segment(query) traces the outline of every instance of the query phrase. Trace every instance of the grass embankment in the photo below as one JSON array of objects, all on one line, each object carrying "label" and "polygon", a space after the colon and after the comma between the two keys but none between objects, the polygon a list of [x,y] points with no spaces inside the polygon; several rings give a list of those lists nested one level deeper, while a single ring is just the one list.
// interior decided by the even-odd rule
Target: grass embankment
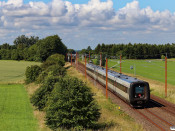
[{"label": "grass embankment", "polygon": [[29,96],[23,84],[25,76],[25,71],[26,67],[32,65],[37,64],[41,64],[34,62],[18,61],[4,60],[0,60],[0,110],[0,130],[3,131],[21,131],[25,130],[28,131],[34,131],[38,130],[38,123],[36,118],[34,117],[32,105],[31,105],[29,100]]},{"label": "grass embankment", "polygon": [[[168,61],[168,71],[167,69],[168,78],[167,76],[168,82],[168,94],[167,92],[168,97],[166,99],[165,96],[165,82],[164,84],[165,78],[165,62],[161,60],[124,60],[122,63],[122,72],[130,76],[133,76],[146,81],[149,82],[151,90],[151,94],[158,96],[167,100],[175,104],[175,79],[174,81],[175,75],[175,68],[174,70],[175,65],[175,61],[169,60]],[[117,61],[115,60],[109,60],[109,64],[108,62],[109,67],[111,67],[117,64]],[[132,70],[131,71],[130,66],[133,66],[133,68],[135,64],[136,70],[136,76],[134,76],[134,69]],[[120,70],[119,67],[114,67],[113,69],[118,71]]]},{"label": "grass embankment", "polygon": [[[89,87],[90,87],[92,91],[95,95],[94,97],[97,101],[101,108],[101,117],[99,121],[99,125],[101,125],[102,129],[104,126],[105,130],[111,131],[118,130],[140,130],[138,131],[143,130],[142,126],[136,123],[131,117],[126,114],[121,110],[120,110],[118,105],[114,104],[109,100],[111,99],[106,99],[101,90],[97,89],[89,80],[86,81],[88,86]],[[67,71],[70,76],[72,76],[76,77],[81,80],[85,81],[85,79],[83,75],[76,70],[75,68],[71,67],[67,70]]]}]

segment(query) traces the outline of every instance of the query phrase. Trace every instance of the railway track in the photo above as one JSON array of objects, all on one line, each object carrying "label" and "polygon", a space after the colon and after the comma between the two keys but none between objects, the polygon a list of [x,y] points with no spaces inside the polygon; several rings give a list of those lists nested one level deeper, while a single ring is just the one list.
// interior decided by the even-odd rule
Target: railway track
[{"label": "railway track", "polygon": [[[175,105],[155,96],[151,95],[151,99],[149,103],[145,108],[141,109],[136,109],[127,104],[126,102],[121,99],[113,92],[108,89],[110,92],[111,93],[113,94],[127,105],[128,107],[129,108],[141,116],[145,119],[155,127],[155,130],[159,130],[163,131],[170,130],[170,127],[174,125],[175,125]],[[85,74],[85,65],[79,62],[77,67],[80,72],[84,74]],[[87,74],[88,78],[89,78],[94,81],[95,81],[99,84],[104,88],[106,88],[106,87],[97,81],[92,77]],[[173,119],[169,118],[168,119],[163,116],[162,117],[162,113],[164,114],[166,112],[170,118],[171,115]],[[76,66],[73,62],[73,66],[76,67]],[[160,112],[162,112],[161,114],[157,114]]]}]

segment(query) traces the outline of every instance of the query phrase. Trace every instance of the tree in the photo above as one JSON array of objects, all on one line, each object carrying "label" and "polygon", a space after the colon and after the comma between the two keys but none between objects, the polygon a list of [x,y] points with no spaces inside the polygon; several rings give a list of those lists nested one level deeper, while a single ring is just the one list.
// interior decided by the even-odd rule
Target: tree
[{"label": "tree", "polygon": [[5,44],[1,45],[1,49],[5,49],[9,50],[10,49],[10,45],[7,43],[3,43]]},{"label": "tree", "polygon": [[54,130],[58,128],[59,127],[67,128],[68,129],[73,128],[71,127],[78,129],[76,130],[81,130],[84,128],[88,128],[93,127],[96,122],[99,118],[100,116],[99,107],[93,97],[93,95],[88,87],[81,81],[76,78],[66,77],[59,81],[55,86],[54,90],[53,90],[49,100],[48,101],[48,106],[46,109],[46,123],[50,128]]},{"label": "tree", "polygon": [[20,35],[22,36],[18,36],[14,41],[14,45],[19,49],[23,49],[27,47],[31,46],[36,43],[39,39],[39,37],[32,36],[29,38],[24,35]]},{"label": "tree", "polygon": [[40,40],[36,43],[37,45],[37,53],[36,51],[37,56],[41,61],[45,61],[50,55],[58,53],[59,54],[66,55],[67,51],[67,47],[63,44],[59,36],[57,35],[53,35],[55,36],[49,36],[41,40]]},{"label": "tree", "polygon": [[101,46],[102,45],[98,44],[95,49],[95,53],[98,54],[101,52]]},{"label": "tree", "polygon": [[90,46],[89,45],[86,50],[87,50],[87,52],[93,51],[92,50]]},{"label": "tree", "polygon": [[76,51],[73,49],[68,49],[68,53],[72,54],[76,54]]}]

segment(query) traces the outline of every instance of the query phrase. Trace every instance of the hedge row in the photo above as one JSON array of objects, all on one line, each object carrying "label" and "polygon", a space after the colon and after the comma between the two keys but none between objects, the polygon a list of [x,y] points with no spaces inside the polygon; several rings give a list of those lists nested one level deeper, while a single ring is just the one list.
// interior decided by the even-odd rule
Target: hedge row
[{"label": "hedge row", "polygon": [[93,95],[90,90],[85,83],[77,79],[66,75],[66,71],[64,67],[63,67],[65,63],[62,55],[55,54],[51,56],[40,66],[32,66],[27,68],[26,73],[26,83],[35,82],[42,84],[31,97],[31,102],[37,109],[42,110],[46,112],[46,123],[51,129],[55,130],[60,127],[67,129],[73,128],[76,130],[81,130],[85,128],[94,128],[100,116],[100,109],[93,97]]}]

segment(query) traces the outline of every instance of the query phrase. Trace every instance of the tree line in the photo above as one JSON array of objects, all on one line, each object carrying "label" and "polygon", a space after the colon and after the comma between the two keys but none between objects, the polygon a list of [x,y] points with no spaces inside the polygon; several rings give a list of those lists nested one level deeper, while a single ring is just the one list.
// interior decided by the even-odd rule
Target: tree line
[{"label": "tree line", "polygon": [[164,44],[159,45],[153,44],[141,44],[143,43],[134,44],[128,43],[130,44],[106,44],[102,43],[104,44],[98,44],[95,49],[95,50],[91,52],[95,54],[100,54],[101,52],[109,56],[117,56],[119,57],[121,55],[127,59],[159,59],[163,56],[166,56],[166,53],[168,58],[172,58],[175,57],[175,43],[169,44]]},{"label": "tree line", "polygon": [[67,52],[67,48],[63,43],[58,35],[49,36],[40,40],[39,37],[35,36],[28,37],[24,35],[20,35],[22,36],[19,36],[14,40],[13,45],[9,45],[8,43],[3,43],[5,44],[0,45],[0,59],[3,60],[17,60],[36,61],[44,61],[48,58],[47,57],[53,54],[57,53],[65,55]]}]

